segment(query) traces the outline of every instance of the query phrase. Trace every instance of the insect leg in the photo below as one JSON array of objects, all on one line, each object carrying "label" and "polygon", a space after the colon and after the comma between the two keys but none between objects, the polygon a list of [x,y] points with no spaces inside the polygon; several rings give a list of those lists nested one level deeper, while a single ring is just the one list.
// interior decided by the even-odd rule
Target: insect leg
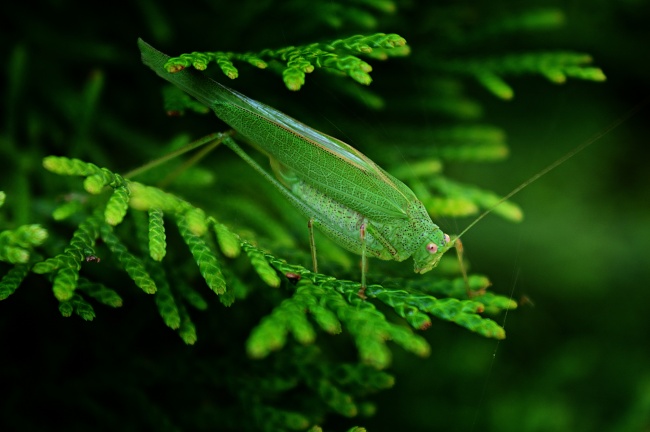
[{"label": "insect leg", "polygon": [[[166,162],[188,152],[204,145],[210,143],[209,149],[203,153],[200,153],[201,157],[206,153],[214,148],[226,138],[234,134],[234,130],[230,130],[224,133],[214,133],[201,138],[185,145],[180,148],[144,165],[129,172],[124,175],[125,178],[130,178],[138,175]],[[196,160],[192,160],[192,164],[196,162]]]},{"label": "insect leg", "polygon": [[283,195],[304,215],[309,218],[308,226],[310,234],[310,245],[314,272],[317,272],[317,268],[316,251],[313,228],[315,226],[320,226],[319,221],[312,216],[315,212],[311,208],[285,188],[281,183],[268,173],[243,150],[239,147],[233,139],[226,137],[222,142],[232,150],[246,162],[256,171],[272,184]]},{"label": "insect leg", "polygon": [[314,273],[318,272],[317,260],[316,249],[313,226],[314,224],[314,218],[310,218],[308,222],[309,236],[310,249],[312,258],[313,265],[313,269]]},{"label": "insect leg", "polygon": [[475,297],[476,293],[470,289],[470,287],[466,269],[463,262],[463,253],[464,251],[462,243],[460,239],[456,238],[454,241],[454,247],[456,251],[460,269],[464,280],[466,291],[468,298]]},{"label": "insect leg", "polygon": [[393,257],[397,257],[398,253],[394,246],[386,239],[376,227],[371,224],[366,223],[365,226],[366,231],[374,238],[386,248]]},{"label": "insect leg", "polygon": [[463,278],[465,282],[466,289],[468,297],[472,297],[471,296],[468,279],[464,266],[463,261],[463,253],[464,251],[462,243],[460,239],[456,239],[454,245],[456,252],[457,257]]},{"label": "insect leg", "polygon": [[366,227],[367,221],[364,217],[364,220],[360,227],[361,249],[361,286],[357,296],[364,300],[368,297],[365,296],[366,284],[367,257],[366,254]]},{"label": "insect leg", "polygon": [[[223,144],[230,148],[233,151],[268,181],[289,201],[304,215],[309,218],[313,216],[313,210],[307,205],[295,196],[276,179],[268,173],[242,149],[237,144],[232,138],[227,137],[223,139]],[[314,224],[318,225],[318,221],[314,219]]]}]

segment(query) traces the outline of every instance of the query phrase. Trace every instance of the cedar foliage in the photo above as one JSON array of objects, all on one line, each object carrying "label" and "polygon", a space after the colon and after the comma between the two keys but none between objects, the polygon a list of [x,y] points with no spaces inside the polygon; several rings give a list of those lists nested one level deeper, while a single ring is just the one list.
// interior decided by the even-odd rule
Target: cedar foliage
[{"label": "cedar foliage", "polygon": [[[505,338],[498,314],[517,305],[502,286],[488,292],[489,275],[469,274],[470,286],[480,294],[469,299],[452,256],[436,272],[420,277],[410,273],[410,264],[371,262],[367,302],[358,298],[358,260],[319,238],[321,274],[311,273],[305,224],[262,179],[242,174],[243,165],[219,147],[198,164],[173,160],[131,180],[120,174],[200,137],[200,132],[226,131],[214,118],[193,115],[207,110],[174,89],[164,89],[164,103],[155,99],[162,82],[137,62],[136,36],[146,31],[157,45],[180,52],[168,68],[192,67],[212,73],[219,80],[241,78],[247,94],[325,130],[321,114],[349,133],[352,143],[411,186],[434,217],[447,222],[454,217],[476,215],[498,202],[500,195],[454,179],[445,172],[449,164],[498,161],[509,155],[504,131],[484,120],[482,105],[474,95],[483,91],[505,100],[515,96],[512,77],[527,73],[558,84],[570,79],[601,81],[605,78],[586,52],[495,49],[495,41],[563,26],[563,11],[549,8],[483,13],[472,5],[402,5],[384,0],[351,2],[268,2],[235,9],[219,4],[187,8],[145,1],[138,3],[138,18],[129,17],[128,31],[101,38],[87,20],[74,28],[74,38],[45,17],[26,18],[28,11],[17,6],[10,14],[25,40],[13,40],[6,62],[5,120],[1,141],[7,170],[3,176],[0,245],[2,307],[43,327],[24,336],[43,342],[29,357],[51,359],[52,371],[38,377],[49,421],[21,415],[29,393],[10,380],[9,403],[1,409],[10,429],[82,428],[102,422],[102,429],[227,430],[354,430],[378,410],[391,409],[373,404],[374,395],[393,386],[395,378],[386,371],[397,346],[422,357],[437,353],[421,332],[438,320],[451,322],[484,337]],[[337,114],[336,98],[382,122],[382,129],[360,130],[350,109]],[[504,203],[494,212],[511,221],[520,221],[523,213],[514,203]],[[436,40],[432,45],[407,45],[409,29]],[[295,24],[283,34],[264,16],[274,14]],[[70,20],[77,4],[47,6]],[[171,121],[154,113],[164,105],[165,112],[185,115]],[[295,97],[275,85],[279,79],[288,90],[308,94]],[[428,124],[408,120],[416,114],[427,116]],[[57,309],[70,323],[63,324],[50,312]],[[188,347],[181,345],[160,323],[172,329]],[[56,54],[41,54],[46,46],[57,46]],[[46,74],[37,75],[41,65],[50,65]],[[3,321],[3,329],[19,323]],[[392,27],[400,33],[379,33]]]}]

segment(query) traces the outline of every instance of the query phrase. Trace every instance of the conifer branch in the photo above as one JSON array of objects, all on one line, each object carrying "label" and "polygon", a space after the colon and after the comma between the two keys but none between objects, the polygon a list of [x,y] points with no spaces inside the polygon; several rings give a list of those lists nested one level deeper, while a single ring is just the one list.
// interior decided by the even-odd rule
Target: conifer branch
[{"label": "conifer branch", "polygon": [[216,63],[227,77],[233,79],[238,78],[238,71],[233,61],[246,62],[262,70],[272,62],[278,65],[286,86],[290,90],[299,90],[305,82],[305,75],[319,68],[325,68],[345,74],[361,84],[368,85],[372,80],[369,74],[372,70],[371,66],[358,56],[364,56],[375,59],[383,60],[391,56],[400,56],[407,55],[409,51],[404,38],[395,34],[378,33],[367,36],[358,35],[325,43],[314,43],[302,46],[292,46],[274,50],[266,49],[256,53],[210,52],[195,52],[170,58],[164,67],[171,73],[177,72],[187,67],[193,67],[198,70],[204,70],[212,63]]},{"label": "conifer branch", "polygon": [[148,210],[148,223],[149,221],[148,230],[148,235],[149,253],[152,259],[159,262],[162,261],[166,254],[166,238],[165,229],[163,221],[163,213],[161,209],[153,208]]},{"label": "conifer branch", "polygon": [[29,271],[29,266],[25,264],[18,264],[11,268],[0,280],[0,300],[4,300],[14,293],[19,286],[27,275]]},{"label": "conifer branch", "polygon": [[[358,297],[358,283],[316,274],[280,259],[241,239],[213,217],[207,217],[203,211],[172,195],[137,182],[122,180],[120,176],[77,160],[46,158],[46,166],[67,175],[86,175],[93,178],[104,178],[98,184],[113,185],[114,192],[108,198],[105,210],[88,218],[75,233],[67,252],[33,266],[36,273],[56,272],[54,290],[61,303],[60,309],[65,316],[74,312],[86,319],[92,319],[94,312],[87,302],[75,293],[81,262],[93,255],[94,240],[100,235],[120,264],[139,287],[149,294],[156,293],[155,301],[166,325],[179,331],[185,342],[192,343],[196,338],[196,330],[182,304],[177,302],[160,261],[165,255],[166,244],[162,217],[164,210],[172,216],[204,279],[225,305],[231,305],[238,295],[245,295],[232,272],[222,270],[221,260],[211,248],[205,236],[214,235],[225,255],[234,259],[242,248],[253,268],[265,283],[276,288],[282,283],[277,272],[287,275],[294,274],[300,279],[293,295],[282,302],[254,330],[248,342],[248,353],[259,359],[285,346],[289,332],[300,344],[313,344],[317,333],[305,314],[309,312],[318,326],[329,333],[338,334],[344,326],[355,340],[362,362],[382,369],[390,363],[390,351],[386,346],[386,340],[392,340],[407,350],[420,355],[427,355],[430,349],[424,340],[404,327],[389,323],[373,304]],[[372,299],[376,299],[389,306],[415,329],[425,329],[431,325],[430,316],[454,322],[486,337],[504,338],[504,330],[492,321],[479,315],[486,307],[479,299],[462,300],[452,297],[442,299],[410,291],[400,287],[392,288],[370,285],[365,293]],[[135,209],[136,234],[143,252],[142,260],[130,252],[113,231],[112,225],[122,221],[129,205]],[[201,308],[205,308],[205,302],[186,286],[180,285],[180,297]],[[465,292],[453,291],[440,283],[428,290],[462,297]],[[494,311],[504,304],[494,297],[486,297],[486,301]],[[120,303],[119,296],[109,301],[114,304]],[[102,289],[91,289],[95,297]],[[449,195],[461,195],[456,190]]]},{"label": "conifer branch", "polygon": [[[478,214],[481,209],[493,208],[502,198],[496,194],[477,187],[462,184],[442,176],[434,176],[427,180],[428,188],[419,187],[422,192],[422,201],[429,212],[435,216],[465,216]],[[493,209],[493,213],[513,222],[519,222],[523,220],[523,212],[520,207],[508,200]]]},{"label": "conifer branch", "polygon": [[59,306],[59,310],[64,317],[70,317],[73,312],[79,316],[86,321],[92,321],[95,317],[95,313],[93,307],[87,302],[78,294],[73,294],[70,298],[66,300],[60,301]]},{"label": "conifer branch", "polygon": [[92,282],[82,277],[78,279],[77,289],[80,290],[90,297],[105,305],[116,308],[117,307],[122,307],[123,301],[117,292],[97,282]]},{"label": "conifer branch", "polygon": [[580,53],[555,51],[557,52],[548,52],[513,54],[487,58],[449,60],[439,63],[438,68],[442,71],[462,75],[468,75],[472,76],[489,91],[499,98],[510,99],[514,96],[514,92],[502,77],[527,74],[538,74],[544,76],[553,83],[562,84],[569,78],[593,81],[605,81],[606,77],[601,69],[589,65],[592,61],[591,55]]},{"label": "conifer branch", "polygon": [[147,271],[142,261],[130,252],[127,248],[114,233],[110,225],[104,224],[101,228],[101,236],[105,243],[121,265],[131,278],[135,284],[147,294],[154,294],[157,290],[156,284]]},{"label": "conifer branch", "polygon": [[193,233],[188,218],[182,218],[177,221],[180,233],[192,253],[202,275],[208,285],[216,294],[220,295],[226,293],[226,283],[221,271],[218,259],[210,249],[200,235]]},{"label": "conifer branch", "polygon": [[455,42],[459,44],[466,44],[489,40],[506,35],[516,34],[522,32],[527,32],[542,31],[554,29],[561,27],[565,24],[566,20],[565,14],[561,9],[555,8],[531,8],[515,12],[493,17],[487,17],[487,19],[472,29],[460,35],[455,35]]},{"label": "conifer branch", "polygon": [[24,225],[19,227],[14,230],[5,230],[0,233],[0,261],[3,261],[14,264],[24,264],[28,262],[32,254],[32,249],[43,244],[47,238],[48,232],[39,225],[34,224],[32,225]]},{"label": "conifer branch", "polygon": [[95,214],[79,225],[72,238],[69,245],[65,248],[64,252],[56,256],[35,264],[31,270],[35,273],[41,274],[50,273],[54,273],[53,291],[56,298],[60,301],[66,301],[71,299],[77,286],[77,281],[82,263],[86,261],[88,257],[94,256],[93,250],[96,240],[100,234],[101,219],[99,215]]}]

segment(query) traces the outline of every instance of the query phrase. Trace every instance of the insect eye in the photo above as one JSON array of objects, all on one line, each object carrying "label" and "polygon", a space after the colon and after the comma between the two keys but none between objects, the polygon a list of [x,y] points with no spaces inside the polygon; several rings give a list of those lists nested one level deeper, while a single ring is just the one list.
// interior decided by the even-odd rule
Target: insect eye
[{"label": "insect eye", "polygon": [[450,238],[449,235],[445,234],[444,235],[444,240],[445,244],[449,243],[450,242]]},{"label": "insect eye", "polygon": [[437,252],[438,248],[438,247],[435,243],[431,242],[433,243],[428,243],[426,247],[429,252],[429,253],[434,254]]}]

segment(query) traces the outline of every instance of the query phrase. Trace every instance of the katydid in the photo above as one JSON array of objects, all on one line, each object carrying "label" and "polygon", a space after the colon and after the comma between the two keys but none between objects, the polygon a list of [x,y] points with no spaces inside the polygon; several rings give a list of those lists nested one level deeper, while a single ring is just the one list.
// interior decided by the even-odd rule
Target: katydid
[{"label": "katydid", "polygon": [[416,273],[424,273],[436,267],[443,254],[456,245],[460,261],[462,249],[459,238],[497,206],[517,193],[588,146],[636,112],[641,106],[636,107],[611,125],[605,131],[580,145],[520,185],[483,213],[452,240],[431,219],[423,205],[408,186],[385,171],[366,156],[346,143],[316,130],[262,103],[256,101],[213,80],[194,70],[186,70],[170,73],[163,67],[169,58],[140,39],[138,43],[142,54],[142,61],[161,77],[175,85],[211,109],[216,115],[269,157],[275,177],[263,169],[229,137],[224,137],[223,142],[277,188],[297,210],[309,219],[310,243],[315,268],[316,264],[312,227],[316,227],[335,242],[362,257],[361,292],[362,298],[366,285],[366,257],[371,256],[384,260],[404,261],[412,256]]},{"label": "katydid", "polygon": [[276,179],[262,168],[229,137],[222,141],[269,181],[317,228],[342,247],[362,256],[362,286],[360,294],[365,290],[365,256],[372,256],[380,259],[402,261],[412,256],[416,273],[424,273],[435,267],[442,256],[454,243],[431,219],[425,208],[409,187],[388,173],[359,151],[344,142],[316,130],[266,105],[249,98],[193,70],[183,70],[170,74],[164,67],[169,57],[139,39],[143,62],[163,78],[177,86],[214,111],[216,115],[247,140],[269,156]]}]

